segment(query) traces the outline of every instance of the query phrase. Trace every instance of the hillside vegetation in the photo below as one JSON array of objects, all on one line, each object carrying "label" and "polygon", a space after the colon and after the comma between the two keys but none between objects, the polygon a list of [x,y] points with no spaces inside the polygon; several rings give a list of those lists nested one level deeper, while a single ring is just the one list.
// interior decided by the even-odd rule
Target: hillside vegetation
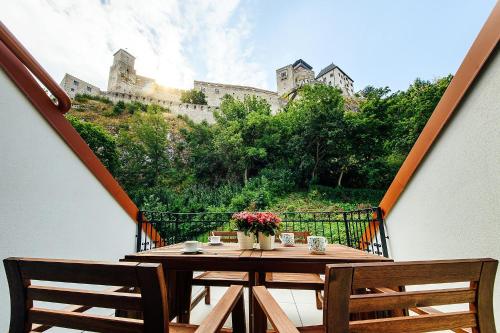
[{"label": "hillside vegetation", "polygon": [[431,82],[417,79],[407,90],[393,93],[387,88],[368,87],[346,100],[337,89],[323,85],[306,86],[299,92],[298,97],[277,114],[273,115],[267,102],[255,97],[248,97],[241,101],[224,95],[219,112],[215,114],[216,124],[195,124],[188,119],[174,115],[160,106],[121,102],[114,104],[104,98],[77,96],[68,115],[71,122],[141,209],[181,212],[259,210],[285,211],[324,210],[347,210],[377,205],[446,88],[451,80],[451,76]]}]

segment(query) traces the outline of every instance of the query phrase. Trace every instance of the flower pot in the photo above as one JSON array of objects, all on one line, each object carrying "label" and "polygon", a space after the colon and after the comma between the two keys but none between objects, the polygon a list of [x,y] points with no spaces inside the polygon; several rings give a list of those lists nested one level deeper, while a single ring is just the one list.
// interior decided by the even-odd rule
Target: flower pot
[{"label": "flower pot", "polygon": [[237,236],[238,242],[240,249],[253,249],[255,237],[254,233],[247,233],[246,235],[244,231],[237,231]]},{"label": "flower pot", "polygon": [[262,233],[263,232],[259,232],[258,235],[258,239],[261,251],[262,250],[273,250],[274,248],[275,240],[275,236],[267,236]]}]

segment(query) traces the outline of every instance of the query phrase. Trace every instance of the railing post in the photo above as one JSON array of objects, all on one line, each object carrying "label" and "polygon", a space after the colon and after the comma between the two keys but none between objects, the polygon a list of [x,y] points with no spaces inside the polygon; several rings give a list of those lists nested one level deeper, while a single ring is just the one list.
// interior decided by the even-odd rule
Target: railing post
[{"label": "railing post", "polygon": [[137,226],[136,245],[136,252],[140,252],[141,251],[142,243],[142,229],[143,215],[141,211],[138,211],[137,216]]},{"label": "railing post", "polygon": [[177,213],[175,216],[175,227],[174,240],[174,244],[178,242],[179,236],[179,216]]},{"label": "railing post", "polygon": [[385,229],[383,217],[382,213],[382,209],[379,207],[377,207],[377,218],[380,235],[382,246],[383,256],[388,258],[389,257],[386,239]]},{"label": "railing post", "polygon": [[347,218],[347,213],[345,212],[343,212],[343,216],[345,228],[346,236],[347,245],[348,247],[352,247],[350,235],[348,219]]}]

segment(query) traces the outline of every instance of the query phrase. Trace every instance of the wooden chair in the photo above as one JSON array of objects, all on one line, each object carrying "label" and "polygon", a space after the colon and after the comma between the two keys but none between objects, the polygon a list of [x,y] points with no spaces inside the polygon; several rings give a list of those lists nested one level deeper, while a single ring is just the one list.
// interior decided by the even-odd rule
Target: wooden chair
[{"label": "wooden chair", "polygon": [[[254,287],[254,317],[259,318],[268,318],[276,332],[316,332],[335,333],[358,332],[383,332],[387,333],[406,332],[425,332],[447,330],[458,332],[496,333],[493,310],[493,288],[498,261],[491,259],[468,259],[415,262],[352,264],[328,265],[326,269],[325,284],[325,302],[322,326],[295,328],[264,286]],[[395,286],[424,285],[467,282],[469,286],[462,288],[446,286],[442,289],[423,290],[405,291],[404,287],[393,288]],[[458,304],[468,303],[468,310],[462,311],[442,312],[430,306]],[[353,320],[353,314],[372,313],[372,319]],[[262,332],[266,329],[260,327],[255,331]]]},{"label": "wooden chair", "polygon": [[[242,332],[246,331],[242,286],[231,286],[222,298],[206,318],[199,326],[184,324],[169,323],[166,285],[161,264],[137,263],[126,262],[122,263],[111,263],[84,261],[14,258],[7,258],[4,262],[11,298],[11,308],[10,333],[42,332],[54,326],[79,330],[108,333],[135,332],[147,333],[190,332],[229,332],[221,328],[232,311],[234,332]],[[116,288],[103,291],[76,289],[72,286],[67,288],[37,285],[32,284],[32,280],[99,285],[124,286],[119,293]],[[93,307],[137,311],[141,312],[142,319],[135,319],[80,313]],[[33,301],[41,301],[76,305],[60,310],[56,310],[34,306]],[[138,288],[140,293],[130,292],[132,287]]]},{"label": "wooden chair", "polygon": [[[322,309],[323,299],[321,292],[323,289],[324,283],[319,274],[305,273],[276,273],[270,272],[266,273],[264,285],[268,288],[281,289],[296,289],[315,290],[315,295],[316,305],[318,309]],[[235,272],[205,271],[193,279],[193,285],[201,285],[205,287],[203,291],[197,295],[192,303],[191,309],[203,298],[205,299],[205,304],[210,304],[210,286],[246,285],[248,282],[248,272]],[[237,242],[237,233],[234,231],[213,231],[212,235],[221,237],[221,241],[225,243],[232,243]],[[307,232],[293,232],[296,244],[307,244],[307,237],[311,233]],[[279,242],[279,238],[276,236],[276,242]]]}]

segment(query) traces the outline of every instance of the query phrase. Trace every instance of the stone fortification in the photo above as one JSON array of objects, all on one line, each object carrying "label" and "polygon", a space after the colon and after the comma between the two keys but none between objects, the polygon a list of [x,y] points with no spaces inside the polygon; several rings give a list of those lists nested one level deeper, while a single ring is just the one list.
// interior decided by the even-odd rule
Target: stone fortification
[{"label": "stone fortification", "polygon": [[186,116],[196,123],[200,123],[204,121],[211,123],[215,123],[213,112],[220,108],[217,107],[206,105],[183,103],[176,101],[154,98],[150,96],[146,97],[146,96],[123,93],[115,92],[104,92],[100,95],[108,98],[115,103],[119,101],[130,102],[134,102],[134,101],[149,105],[152,104],[156,104],[168,109],[173,114]]},{"label": "stone fortification", "polygon": [[78,94],[100,95],[101,91],[98,87],[91,84],[76,77],[66,73],[61,82],[60,85],[63,88],[70,98],[74,98]]},{"label": "stone fortification", "polygon": [[135,57],[121,48],[113,56],[113,63],[110,68],[107,91],[102,91],[97,87],[66,73],[60,84],[70,97],[74,98],[76,94],[84,94],[105,96],[114,102],[121,101],[129,102],[136,101],[147,104],[157,104],[169,109],[173,114],[185,115],[197,122],[206,121],[210,123],[214,122],[213,111],[219,108],[223,96],[230,95],[237,99],[243,100],[246,96],[256,96],[262,98],[268,102],[273,113],[277,112],[284,106],[291,95],[296,93],[297,89],[305,84],[317,83],[326,84],[340,88],[344,94],[349,95],[353,93],[353,80],[338,67],[332,64],[323,69],[316,79],[312,67],[300,58],[292,64],[276,69],[277,92],[252,87],[200,81],[194,81],[193,88],[205,94],[208,105],[200,105],[181,103],[181,95],[185,90],[163,86],[157,83],[154,79],[143,76],[137,74],[135,68]]},{"label": "stone fortification", "polygon": [[270,104],[272,112],[275,113],[284,105],[284,100],[281,100],[276,92],[266,90],[252,87],[235,85],[224,84],[201,81],[194,81],[194,89],[201,91],[205,94],[208,105],[219,107],[223,96],[228,95],[232,96],[237,99],[243,100],[246,96],[256,96],[265,100]]}]

